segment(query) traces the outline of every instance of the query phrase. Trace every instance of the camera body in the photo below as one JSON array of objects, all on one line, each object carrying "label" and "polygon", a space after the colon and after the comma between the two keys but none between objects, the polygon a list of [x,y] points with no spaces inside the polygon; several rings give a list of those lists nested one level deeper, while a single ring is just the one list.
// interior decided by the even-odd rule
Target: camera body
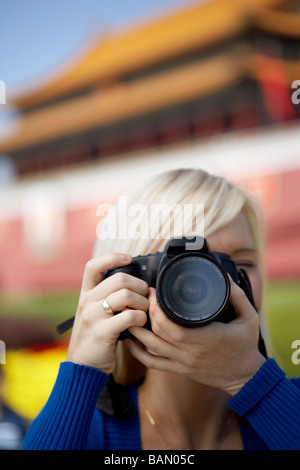
[{"label": "camera body", "polygon": [[[146,255],[134,257],[132,263],[122,268],[111,268],[104,273],[103,278],[104,279],[118,272],[126,273],[144,280],[151,287],[155,287],[158,303],[168,318],[180,325],[187,327],[196,327],[203,326],[212,321],[229,322],[235,317],[235,311],[229,301],[230,291],[230,284],[227,273],[231,276],[234,282],[239,283],[239,272],[234,261],[227,254],[210,251],[207,241],[202,237],[192,237],[173,238],[167,242],[164,251]],[[151,329],[149,317],[145,328]]]}]

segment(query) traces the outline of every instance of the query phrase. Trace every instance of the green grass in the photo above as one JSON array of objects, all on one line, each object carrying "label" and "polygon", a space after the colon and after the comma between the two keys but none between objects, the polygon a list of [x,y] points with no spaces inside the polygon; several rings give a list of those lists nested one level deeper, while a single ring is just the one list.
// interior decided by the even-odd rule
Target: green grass
[{"label": "green grass", "polygon": [[50,328],[54,331],[57,324],[75,315],[79,293],[77,292],[45,292],[43,293],[28,295],[21,295],[13,297],[0,297],[0,316],[6,316],[25,319],[24,318],[40,320],[46,320]]},{"label": "green grass", "polygon": [[300,376],[300,365],[293,364],[291,357],[295,350],[291,347],[293,340],[300,340],[300,281],[296,282],[272,282],[267,289],[266,312],[267,323],[271,339],[274,346],[274,357],[289,376]]},{"label": "green grass", "polygon": [[[300,365],[293,364],[291,357],[294,351],[291,347],[293,340],[300,340],[300,282],[274,282],[269,284],[267,291],[265,306],[266,316],[269,332],[274,348],[273,355],[288,376],[300,376]],[[21,296],[10,299],[0,297],[0,315],[5,315],[26,318],[46,319],[50,326],[55,330],[56,325],[74,315],[76,310],[78,298],[78,292],[54,292],[52,293],[43,293],[36,295]]]}]

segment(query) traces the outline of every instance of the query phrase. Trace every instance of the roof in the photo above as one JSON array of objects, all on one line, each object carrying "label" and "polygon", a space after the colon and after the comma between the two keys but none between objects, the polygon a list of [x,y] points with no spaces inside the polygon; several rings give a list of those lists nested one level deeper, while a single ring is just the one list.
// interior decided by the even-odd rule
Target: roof
[{"label": "roof", "polygon": [[[143,68],[151,66],[200,48],[204,48],[217,43],[245,29],[253,17],[258,17],[260,13],[265,13],[266,8],[284,6],[291,2],[288,0],[212,0],[205,3],[196,3],[147,23],[141,24],[127,31],[101,39],[87,51],[46,78],[31,90],[24,91],[9,100],[19,108],[25,108],[92,86],[99,86],[115,80],[121,76]],[[259,25],[273,28],[274,22],[270,16],[270,24],[265,21],[261,14]],[[299,19],[294,28],[299,33]],[[275,17],[275,27],[279,25]],[[294,21],[293,17],[289,21]]]},{"label": "roof", "polygon": [[238,63],[233,57],[221,56],[181,67],[176,70],[168,71],[136,81],[118,85],[106,90],[98,90],[85,96],[72,99],[68,101],[48,106],[29,113],[20,119],[20,124],[16,132],[0,144],[0,152],[16,150],[38,143],[69,134],[113,122],[139,114],[144,113],[210,93],[232,83],[243,75],[243,65]]},{"label": "roof", "polygon": [[[296,38],[300,38],[300,15],[285,11],[273,10],[266,7],[287,5],[287,0],[213,0],[207,3],[194,5],[151,23],[137,27],[120,35],[102,40],[88,53],[62,72],[30,93],[22,95],[15,99],[14,104],[24,108],[44,102],[48,104],[31,110],[21,116],[13,133],[0,140],[0,153],[18,150],[79,132],[105,125],[200,97],[215,92],[244,78],[259,79],[260,58],[243,49],[235,52],[221,54],[208,58],[160,71],[129,81],[117,80],[123,74],[139,70],[148,65],[163,62],[168,58],[182,56],[200,46],[204,48],[233,35],[254,25],[266,31]],[[291,84],[299,70],[299,64],[286,60],[282,65]],[[89,93],[68,98],[68,94],[77,90],[83,90],[90,85]],[[51,103],[51,99],[64,97],[64,100]]]},{"label": "roof", "polygon": [[[266,58],[258,54],[251,54],[240,56],[223,54],[219,56],[183,66],[132,82],[118,85],[106,90],[99,90],[84,96],[36,110],[24,116],[16,133],[0,143],[0,152],[12,151],[71,134],[114,122],[137,115],[153,111],[168,106],[204,96],[222,89],[244,78],[260,80],[261,64],[266,62]],[[298,62],[290,61],[280,61],[268,57],[268,63],[272,62],[275,67],[283,68],[287,80],[291,83],[297,74],[299,66]],[[276,76],[271,79],[276,80]]]}]

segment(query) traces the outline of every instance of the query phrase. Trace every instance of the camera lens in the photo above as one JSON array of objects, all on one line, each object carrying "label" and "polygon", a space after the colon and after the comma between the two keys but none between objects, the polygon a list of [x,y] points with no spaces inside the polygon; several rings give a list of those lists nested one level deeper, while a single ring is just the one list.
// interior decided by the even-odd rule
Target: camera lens
[{"label": "camera lens", "polygon": [[157,290],[160,304],[169,318],[182,325],[189,326],[198,326],[206,323],[214,319],[223,308],[227,302],[229,295],[229,283],[226,275],[221,266],[214,260],[202,254],[196,255],[188,253],[178,256],[162,269],[157,284]]},{"label": "camera lens", "polygon": [[207,287],[205,283],[204,283],[202,279],[190,273],[185,273],[187,274],[181,276],[181,279],[178,279],[180,283],[178,287],[179,287],[178,291],[183,301],[193,304],[198,304],[201,300],[207,293]]}]

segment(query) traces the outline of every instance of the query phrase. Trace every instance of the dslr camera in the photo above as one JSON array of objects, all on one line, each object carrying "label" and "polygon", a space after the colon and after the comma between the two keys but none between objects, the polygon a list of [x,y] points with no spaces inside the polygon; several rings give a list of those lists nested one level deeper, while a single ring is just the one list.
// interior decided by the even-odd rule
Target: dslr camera
[{"label": "dslr camera", "polygon": [[[234,261],[225,253],[210,251],[207,241],[202,237],[192,237],[173,238],[167,242],[164,251],[146,255],[134,257],[132,263],[122,268],[111,268],[102,275],[104,279],[118,272],[123,272],[142,279],[151,287],[155,287],[158,303],[168,318],[180,325],[186,327],[201,327],[212,321],[227,323],[235,318],[235,310],[229,301],[230,293],[230,284],[227,274],[242,288],[251,304],[256,310],[251,285],[247,273],[242,269],[238,270]],[[74,316],[57,326],[57,331],[60,335],[73,326]],[[258,350],[267,358],[267,354],[263,338],[259,330]],[[132,336],[128,330],[120,334],[119,340]],[[149,315],[144,328],[151,330]]]},{"label": "dslr camera", "polygon": [[[118,272],[126,273],[146,281],[149,287],[155,287],[158,303],[168,318],[180,325],[187,327],[196,327],[203,326],[212,321],[217,321],[225,323],[230,322],[235,316],[234,307],[229,303],[230,291],[230,283],[227,272],[234,281],[241,286],[254,306],[250,283],[245,271],[239,270],[228,254],[210,251],[207,241],[202,237],[184,237],[170,239],[166,244],[164,251],[146,255],[134,257],[132,263],[122,268],[111,268],[104,273],[103,278],[104,279]],[[149,317],[145,327],[151,329]],[[125,332],[121,337],[127,337]]]}]

